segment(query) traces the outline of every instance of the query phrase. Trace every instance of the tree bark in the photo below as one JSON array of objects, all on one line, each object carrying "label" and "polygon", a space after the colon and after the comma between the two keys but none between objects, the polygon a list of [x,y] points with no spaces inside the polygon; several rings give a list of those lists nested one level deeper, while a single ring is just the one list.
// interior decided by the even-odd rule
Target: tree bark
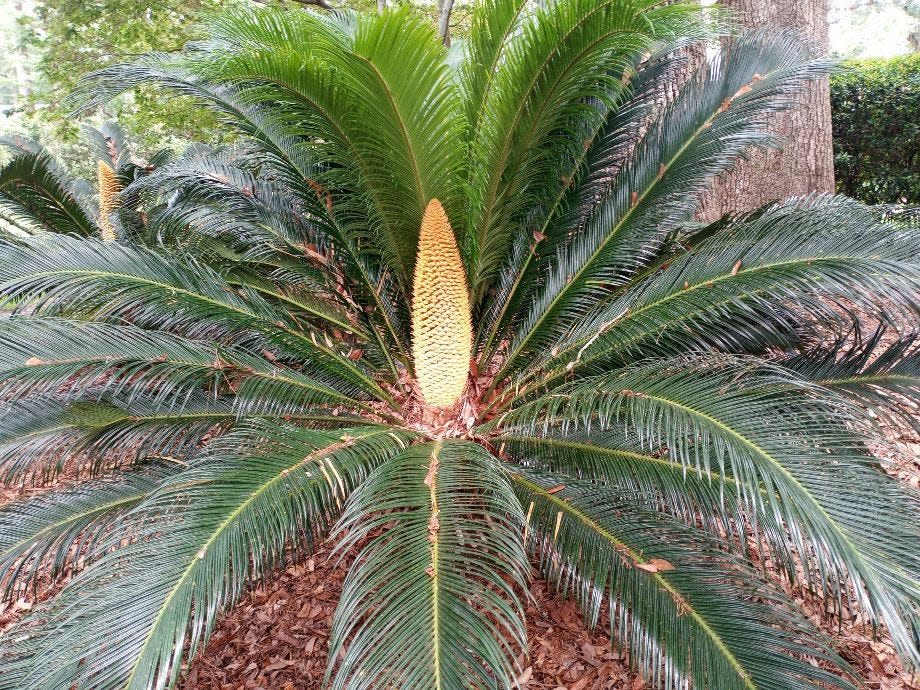
[{"label": "tree bark", "polygon": [[[705,198],[698,217],[706,222],[716,219],[727,213],[748,211],[773,201],[814,192],[834,192],[831,110],[828,79],[810,83],[800,99],[802,104],[795,109],[775,116],[771,130],[785,140],[782,150],[752,151],[749,161],[742,161],[732,170],[719,177]],[[741,24],[746,27],[795,28],[811,41],[818,56],[826,54],[828,47],[828,0],[724,0],[722,5],[735,11]]]},{"label": "tree bark", "polygon": [[448,47],[451,45],[450,32],[450,27],[449,23],[454,1],[455,0],[439,0],[439,8],[438,31],[444,45]]}]

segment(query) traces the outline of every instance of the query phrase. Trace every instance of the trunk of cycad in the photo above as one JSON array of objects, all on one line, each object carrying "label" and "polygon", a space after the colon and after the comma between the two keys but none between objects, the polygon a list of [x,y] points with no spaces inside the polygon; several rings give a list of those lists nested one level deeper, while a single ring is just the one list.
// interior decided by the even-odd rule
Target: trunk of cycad
[{"label": "trunk of cycad", "polygon": [[466,387],[472,347],[472,334],[470,305],[465,271],[453,232],[445,211],[438,199],[432,199],[425,210],[421,225],[414,273],[412,315],[413,357],[417,383],[426,404],[434,408],[448,408],[458,402]]},{"label": "trunk of cycad", "polygon": [[[749,211],[774,201],[815,192],[834,192],[831,109],[828,79],[821,79],[808,84],[800,98],[800,106],[774,117],[771,130],[785,140],[782,150],[753,151],[748,161],[740,161],[736,167],[717,178],[704,199],[697,219],[710,222],[727,213]],[[810,40],[818,56],[826,55],[828,48],[828,0],[724,0],[719,4],[733,11],[742,26],[752,28],[791,28],[799,31],[804,39]]]},{"label": "trunk of cycad", "polygon": [[116,240],[116,233],[109,216],[118,207],[117,196],[121,189],[114,171],[111,166],[100,160],[97,167],[97,175],[99,195],[99,224],[102,241],[110,242]]}]

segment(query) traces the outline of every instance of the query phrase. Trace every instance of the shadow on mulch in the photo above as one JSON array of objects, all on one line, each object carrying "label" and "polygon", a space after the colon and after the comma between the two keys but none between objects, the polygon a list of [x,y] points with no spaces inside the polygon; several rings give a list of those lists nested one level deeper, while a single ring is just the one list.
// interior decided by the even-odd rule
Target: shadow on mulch
[{"label": "shadow on mulch", "polygon": [[[177,688],[184,690],[319,690],[323,687],[330,627],[346,570],[345,563],[335,568],[335,560],[328,560],[329,549],[325,547],[301,564],[291,566],[271,582],[248,593],[219,623],[205,650],[197,655]],[[527,601],[528,631],[530,658],[520,679],[522,685],[534,690],[637,690],[645,686],[610,647],[610,640],[602,626],[592,632],[587,629],[574,602],[557,600],[542,579],[534,579],[530,591],[535,601]]]}]

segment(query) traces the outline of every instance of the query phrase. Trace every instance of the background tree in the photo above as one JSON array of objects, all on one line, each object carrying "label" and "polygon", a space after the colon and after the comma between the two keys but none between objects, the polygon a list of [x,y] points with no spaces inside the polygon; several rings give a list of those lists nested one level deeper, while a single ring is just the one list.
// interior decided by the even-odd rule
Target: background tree
[{"label": "background tree", "polygon": [[[67,99],[81,75],[149,51],[171,52],[198,38],[195,21],[220,6],[277,4],[292,11],[303,11],[306,6],[381,12],[387,0],[197,0],[161,2],[135,0],[0,0],[0,9],[17,19],[0,30],[0,105],[8,120],[0,119],[0,134],[22,134],[33,141],[52,142],[50,149],[72,173],[84,178],[92,175],[91,158],[80,136],[80,124],[71,117]],[[195,107],[189,100],[146,86],[107,105],[94,124],[117,120],[145,157],[165,148],[180,151],[190,141],[225,144],[229,131],[221,127],[217,116]],[[443,0],[439,3],[405,0],[390,4],[411,5],[437,27],[445,42],[468,31],[471,3],[467,0]]]},{"label": "background tree", "polygon": [[[33,139],[57,142],[51,150],[83,177],[93,174],[92,159],[80,135],[81,123],[70,116],[71,105],[66,101],[78,79],[86,73],[149,51],[175,51],[196,38],[195,22],[204,14],[226,4],[228,0],[189,0],[181,2],[152,2],[144,0],[43,0],[37,3],[3,2],[4,10],[17,16],[17,24],[7,27],[6,43],[17,51],[6,56],[7,97],[3,98],[7,113],[14,116],[5,129],[8,135],[13,126]],[[148,154],[163,148],[184,146],[189,140],[220,142],[223,133],[217,117],[194,106],[189,100],[147,87],[110,103],[96,124],[109,120],[117,120],[142,152]],[[14,67],[17,76],[13,85]]]},{"label": "background tree", "polygon": [[[807,85],[800,97],[801,107],[777,115],[771,130],[788,143],[780,149],[751,152],[748,160],[740,163],[737,168],[717,179],[705,200],[701,213],[703,219],[712,220],[730,212],[747,211],[776,200],[816,192],[834,192],[831,107],[828,81],[824,79]],[[736,13],[737,20],[744,26],[754,28],[791,28],[808,38],[817,54],[826,54],[828,47],[828,0],[724,0],[723,5]]]}]

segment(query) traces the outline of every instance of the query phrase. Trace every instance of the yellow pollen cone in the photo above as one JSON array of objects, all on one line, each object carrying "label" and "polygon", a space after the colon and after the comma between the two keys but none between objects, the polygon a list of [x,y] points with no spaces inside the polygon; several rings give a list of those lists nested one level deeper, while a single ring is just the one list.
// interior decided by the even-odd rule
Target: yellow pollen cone
[{"label": "yellow pollen cone", "polygon": [[100,160],[97,167],[97,177],[99,193],[99,223],[102,240],[107,242],[116,240],[116,234],[109,215],[118,207],[117,196],[121,189],[112,167]]},{"label": "yellow pollen cone", "polygon": [[417,380],[426,403],[433,407],[448,407],[457,402],[465,389],[469,369],[472,346],[471,312],[465,272],[451,226],[441,203],[436,199],[432,199],[425,210],[421,224],[414,276],[412,313],[413,355]]}]

